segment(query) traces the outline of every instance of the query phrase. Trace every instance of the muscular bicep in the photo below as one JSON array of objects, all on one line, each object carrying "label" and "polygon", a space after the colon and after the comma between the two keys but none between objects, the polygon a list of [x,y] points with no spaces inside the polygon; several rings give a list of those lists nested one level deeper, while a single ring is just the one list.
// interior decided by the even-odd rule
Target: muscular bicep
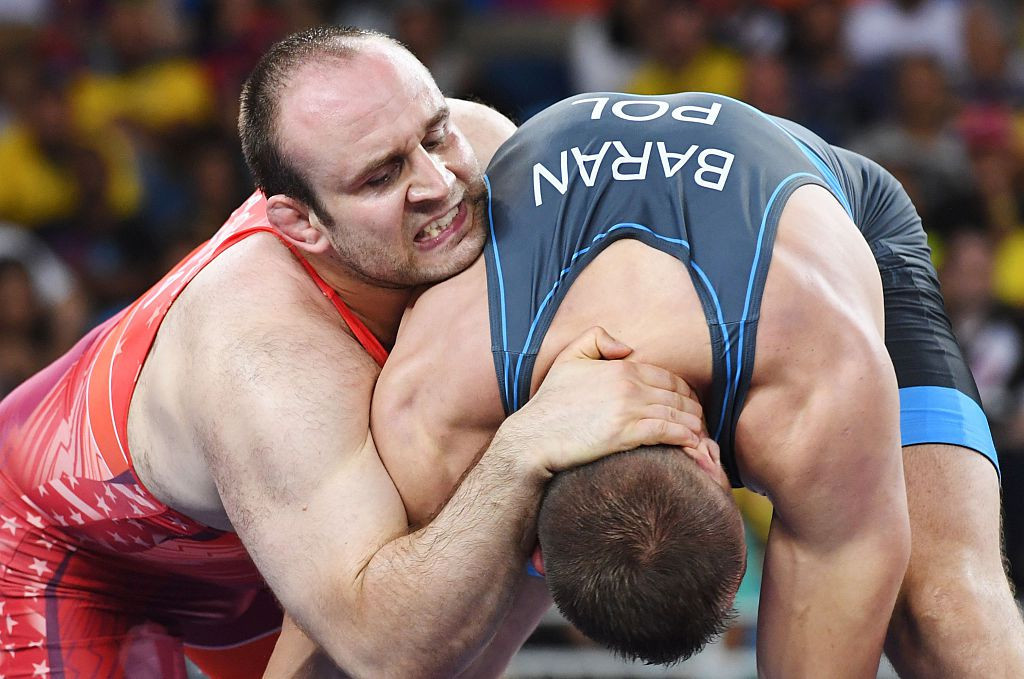
[{"label": "muscular bicep", "polygon": [[826,541],[832,536],[838,539],[849,531],[870,530],[875,513],[897,505],[903,494],[902,460],[899,439],[899,404],[893,369],[879,341],[868,347],[837,349],[835,355],[800,366],[799,374],[779,379],[778,383],[753,391],[744,414],[758,420],[739,443],[758,452],[747,457],[751,474],[772,498],[777,519],[799,533]]},{"label": "muscular bicep", "polygon": [[762,462],[755,466],[759,481],[773,500],[775,512],[768,540],[762,583],[758,646],[759,667],[766,676],[806,676],[867,677],[876,671],[888,622],[909,556],[909,526],[899,444],[898,401],[891,366],[887,365],[884,354],[869,351],[834,361],[828,375],[809,375],[801,388],[798,380],[758,394],[754,408],[772,408],[780,424],[766,426]]},{"label": "muscular bicep", "polygon": [[202,434],[204,447],[226,514],[260,570],[282,603],[315,638],[340,632],[347,616],[341,614],[354,604],[360,572],[382,544],[405,531],[406,521],[402,503],[374,448],[368,428],[369,401],[378,369],[357,343],[328,321],[312,317],[248,328],[222,352],[217,365],[208,367],[215,374]]}]

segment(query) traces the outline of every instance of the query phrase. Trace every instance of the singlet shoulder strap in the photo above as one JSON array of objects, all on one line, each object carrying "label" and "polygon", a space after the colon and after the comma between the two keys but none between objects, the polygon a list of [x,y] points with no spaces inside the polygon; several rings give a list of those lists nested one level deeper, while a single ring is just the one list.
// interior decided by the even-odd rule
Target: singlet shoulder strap
[{"label": "singlet shoulder strap", "polygon": [[338,295],[336,291],[321,278],[314,268],[301,254],[295,246],[286,240],[276,231],[272,228],[264,226],[256,226],[237,233],[226,239],[219,249],[224,249],[255,232],[262,231],[272,234],[285,245],[340,314],[359,342],[368,353],[380,366],[384,365],[388,355],[387,351],[380,342],[358,317],[354,314]]}]

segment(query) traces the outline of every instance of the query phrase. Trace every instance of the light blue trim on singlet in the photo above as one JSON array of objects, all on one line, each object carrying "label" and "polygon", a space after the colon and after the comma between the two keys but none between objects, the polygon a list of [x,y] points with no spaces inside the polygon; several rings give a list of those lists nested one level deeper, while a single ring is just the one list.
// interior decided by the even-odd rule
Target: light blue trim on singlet
[{"label": "light blue trim on singlet", "polygon": [[[660,240],[682,246],[689,250],[689,243],[685,240],[663,236],[658,234],[648,227],[634,223],[620,223],[611,227],[606,231],[595,235],[590,245],[575,252],[570,259],[569,265],[561,271],[557,279],[543,300],[532,322],[523,347],[517,360],[513,384],[513,397],[511,401],[512,409],[516,410],[520,409],[518,386],[523,359],[531,343],[532,338],[547,305],[553,297],[556,289],[564,278],[572,269],[577,259],[585,254],[599,241],[607,237],[610,233],[624,228],[646,232]],[[690,263],[698,273],[715,305],[719,322],[723,332],[726,336],[726,345],[727,366],[729,363],[728,356],[729,346],[720,304],[716,292],[704,273],[691,261]]]},{"label": "light blue trim on singlet", "polygon": [[744,101],[720,94],[702,92],[700,93],[720,97],[739,104],[758,114],[783,132],[815,166],[821,173],[824,180],[829,186],[851,219],[855,218],[850,203],[836,175],[818,155],[814,150],[771,117],[755,107]]},{"label": "light blue trim on singlet", "polygon": [[945,443],[969,448],[982,454],[995,466],[997,473],[1001,474],[997,455],[986,416],[978,403],[963,393],[953,388],[933,386],[902,387],[899,391],[900,408],[901,444],[905,446],[928,443]]},{"label": "light blue trim on singlet", "polygon": [[590,245],[577,251],[571,256],[569,265],[560,272],[558,277],[552,287],[544,298],[531,324],[522,349],[519,353],[515,371],[513,391],[513,409],[518,410],[520,406],[518,388],[521,369],[523,358],[529,347],[540,318],[562,280],[571,270],[577,259],[585,254],[599,241],[605,238],[612,232],[621,228],[629,228],[646,231],[660,239],[680,245],[689,249],[689,245],[686,241],[664,237],[657,234],[647,227],[633,223],[619,223],[605,231],[594,236]]},{"label": "light blue trim on singlet", "polygon": [[[723,407],[719,415],[719,419],[714,438],[718,442],[725,420],[726,411],[724,405],[728,403],[729,392],[732,382],[731,339],[725,325],[720,303],[709,279],[705,273],[696,263],[691,260],[691,264],[700,277],[713,299],[716,309],[718,324],[721,329],[725,358],[726,369],[725,394],[723,398]],[[738,351],[742,352],[742,347],[738,347]]]},{"label": "light blue trim on singlet", "polygon": [[[739,333],[737,342],[738,348],[736,354],[736,369],[731,383],[727,382],[726,393],[723,400],[722,411],[724,413],[729,401],[738,391],[742,373],[744,337],[745,327],[749,317],[750,306],[754,283],[760,262],[764,235],[768,217],[780,192],[792,181],[804,177],[819,179],[809,172],[798,172],[784,178],[777,186],[771,195],[763,211],[756,247],[751,266],[744,305],[739,327]],[[714,438],[719,441],[724,418],[723,417]]]},{"label": "light blue trim on singlet", "polygon": [[499,286],[499,293],[501,316],[501,322],[505,378],[504,382],[505,396],[505,401],[509,403],[508,392],[509,359],[508,355],[507,322],[504,282],[494,229],[492,205],[492,193],[489,179],[485,173],[483,178],[487,191],[488,218],[491,243],[496,268],[496,272]]},{"label": "light blue trim on singlet", "polygon": [[854,218],[852,208],[836,176],[833,172],[813,150],[804,142],[796,137],[776,123],[797,145],[805,155],[818,169],[822,174],[825,181],[832,189],[835,196],[840,202],[852,221]]}]

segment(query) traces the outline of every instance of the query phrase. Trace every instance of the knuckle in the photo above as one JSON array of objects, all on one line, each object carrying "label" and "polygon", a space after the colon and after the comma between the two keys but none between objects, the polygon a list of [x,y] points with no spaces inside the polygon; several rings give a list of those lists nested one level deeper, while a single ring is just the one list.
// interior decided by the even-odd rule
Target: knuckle
[{"label": "knuckle", "polygon": [[631,366],[625,361],[618,360],[616,361],[610,361],[606,362],[607,368],[611,374],[620,378],[623,378],[631,375]]},{"label": "knuckle", "polygon": [[665,436],[668,432],[668,423],[664,420],[659,419],[649,421],[649,429],[652,436],[659,439]]}]

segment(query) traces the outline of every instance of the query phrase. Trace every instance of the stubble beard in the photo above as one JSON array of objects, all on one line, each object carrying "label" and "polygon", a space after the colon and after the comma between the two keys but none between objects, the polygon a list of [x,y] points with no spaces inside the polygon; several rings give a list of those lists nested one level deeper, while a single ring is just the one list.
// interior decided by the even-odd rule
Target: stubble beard
[{"label": "stubble beard", "polygon": [[426,264],[417,262],[417,254],[413,249],[400,252],[382,252],[366,239],[348,238],[331,228],[329,239],[337,257],[343,266],[364,282],[381,288],[403,289],[438,283],[454,276],[466,269],[481,255],[486,237],[484,225],[486,210],[487,191],[481,175],[477,175],[467,187],[464,197],[470,222],[459,236],[458,241],[445,244],[443,252],[434,253],[432,258],[440,260]]}]

